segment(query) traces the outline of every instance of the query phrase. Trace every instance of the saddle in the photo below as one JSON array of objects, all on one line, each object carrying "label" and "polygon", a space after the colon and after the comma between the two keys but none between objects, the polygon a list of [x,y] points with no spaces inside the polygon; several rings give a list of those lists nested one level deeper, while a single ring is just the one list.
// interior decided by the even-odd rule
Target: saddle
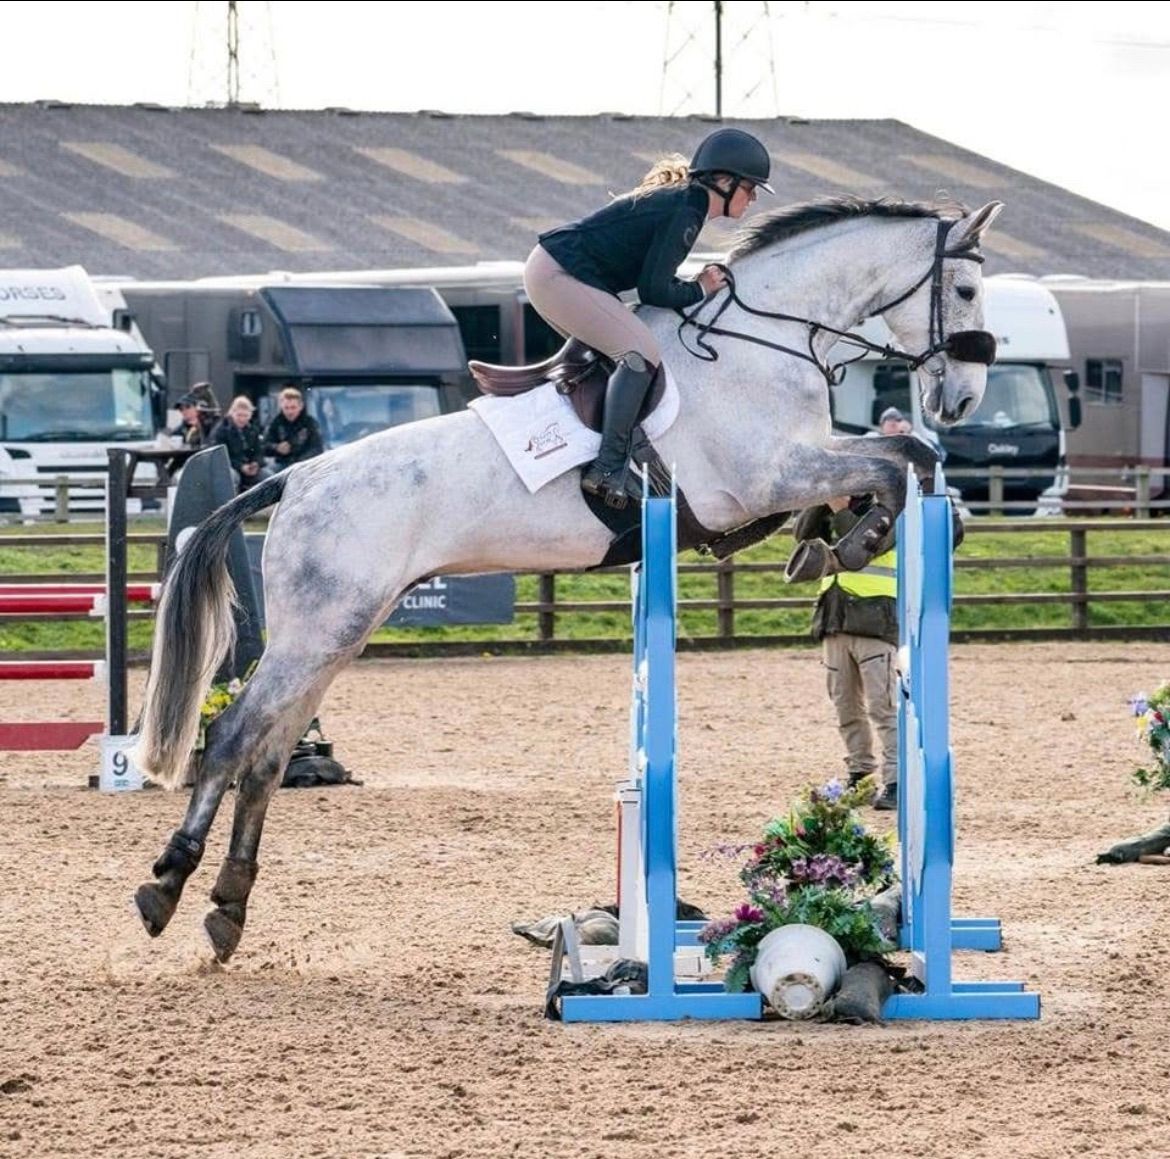
[{"label": "saddle", "polygon": [[[469,370],[482,392],[491,395],[509,397],[524,393],[548,382],[561,394],[568,398],[582,423],[592,430],[600,432],[606,387],[615,367],[614,360],[571,337],[562,348],[542,362],[516,367],[495,365],[473,360],[469,362]],[[661,401],[665,388],[665,375],[660,365],[637,418],[640,423]]]},{"label": "saddle", "polygon": [[[600,432],[606,387],[615,367],[613,360],[576,339],[569,339],[562,348],[540,363],[516,367],[495,365],[472,359],[468,368],[483,394],[507,397],[519,395],[549,382],[569,400],[580,420],[590,429]],[[721,560],[777,532],[789,517],[786,511],[755,520],[724,533],[715,533],[698,522],[681,487],[679,493],[679,548],[692,547]],[[584,499],[597,518],[614,532],[615,539],[599,567],[623,565],[640,559],[640,511],[636,503],[623,510],[608,508],[595,496],[587,495]],[[633,460],[647,471],[653,494],[667,494],[670,487],[670,474],[640,427],[636,427],[631,452]],[[664,394],[666,378],[660,365],[638,416],[639,425],[658,404]]]}]

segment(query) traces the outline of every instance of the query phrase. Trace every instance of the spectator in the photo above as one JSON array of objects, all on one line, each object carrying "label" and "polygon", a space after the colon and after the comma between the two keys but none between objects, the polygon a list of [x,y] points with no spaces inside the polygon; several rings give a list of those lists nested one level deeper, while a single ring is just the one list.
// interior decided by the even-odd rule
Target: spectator
[{"label": "spectator", "polygon": [[912,433],[912,423],[898,408],[890,406],[880,415],[878,433],[884,435],[908,434]]},{"label": "spectator", "polygon": [[212,435],[212,443],[222,443],[227,449],[230,463],[236,478],[238,492],[242,492],[271,475],[271,471],[263,465],[262,442],[258,426],[252,421],[255,413],[254,405],[245,395],[234,398],[225,417],[219,422]]},{"label": "spectator", "polygon": [[[835,708],[846,751],[845,762],[850,785],[877,771],[883,786],[872,802],[876,809],[891,810],[897,808],[897,681],[896,658],[899,637],[896,592],[896,555],[891,531],[879,554],[860,572],[843,572],[823,578],[811,626],[811,636],[821,642],[829,696]],[[820,538],[831,545],[856,524],[864,507],[855,500],[838,499],[800,513],[793,528],[797,541]],[[875,733],[879,750],[875,753]]]},{"label": "spectator", "polygon": [[208,383],[199,383],[176,401],[181,417],[180,423],[168,431],[168,435],[181,438],[185,447],[192,449],[200,449],[209,445],[212,432],[219,418],[219,413]]},{"label": "spectator", "polygon": [[279,397],[280,412],[269,423],[263,438],[263,452],[272,457],[276,470],[282,470],[295,463],[323,454],[323,443],[320,429],[315,419],[306,412],[302,391],[289,385],[281,391]]}]

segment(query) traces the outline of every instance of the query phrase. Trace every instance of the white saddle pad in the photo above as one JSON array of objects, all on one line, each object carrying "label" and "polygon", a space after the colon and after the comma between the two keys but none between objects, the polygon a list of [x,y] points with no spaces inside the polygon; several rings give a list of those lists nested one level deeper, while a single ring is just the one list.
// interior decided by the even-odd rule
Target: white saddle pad
[{"label": "white saddle pad", "polygon": [[[508,397],[486,395],[472,401],[469,406],[487,426],[512,466],[531,493],[573,468],[594,459],[600,447],[601,436],[581,422],[567,397],[559,393],[550,382],[519,395]],[[678,389],[669,371],[665,369],[666,381],[662,399],[641,425],[650,440],[661,437],[677,418],[679,407]]]}]

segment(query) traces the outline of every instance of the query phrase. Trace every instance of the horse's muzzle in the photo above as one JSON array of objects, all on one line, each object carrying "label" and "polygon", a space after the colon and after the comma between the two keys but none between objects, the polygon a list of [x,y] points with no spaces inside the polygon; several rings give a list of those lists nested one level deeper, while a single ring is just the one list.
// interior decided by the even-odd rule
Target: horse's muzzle
[{"label": "horse's muzzle", "polygon": [[955,361],[977,363],[990,366],[995,360],[997,348],[996,339],[990,332],[979,330],[954,332],[947,337],[944,347],[945,353]]}]

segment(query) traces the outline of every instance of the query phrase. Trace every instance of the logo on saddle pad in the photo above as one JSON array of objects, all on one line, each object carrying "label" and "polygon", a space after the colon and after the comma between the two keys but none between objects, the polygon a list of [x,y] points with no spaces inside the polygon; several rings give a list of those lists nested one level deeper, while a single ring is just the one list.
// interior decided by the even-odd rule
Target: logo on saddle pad
[{"label": "logo on saddle pad", "polygon": [[568,447],[568,442],[560,428],[560,421],[555,421],[550,423],[541,431],[532,435],[524,449],[536,459],[540,459]]}]

